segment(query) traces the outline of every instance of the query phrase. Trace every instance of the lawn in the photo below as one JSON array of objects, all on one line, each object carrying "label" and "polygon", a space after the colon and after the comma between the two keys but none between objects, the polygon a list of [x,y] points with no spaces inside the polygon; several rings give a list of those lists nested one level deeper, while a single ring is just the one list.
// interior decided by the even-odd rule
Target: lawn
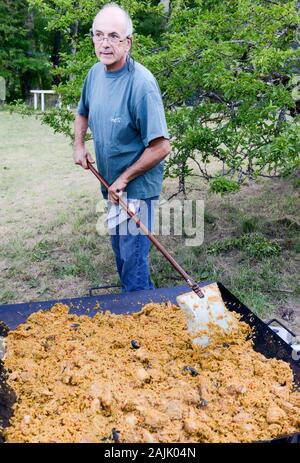
[{"label": "lawn", "polygon": [[[0,235],[0,304],[24,302],[86,295],[91,286],[118,283],[114,260],[108,236],[99,236],[96,227],[99,216],[98,207],[101,199],[98,183],[91,173],[73,164],[71,145],[64,136],[56,134],[33,117],[22,118],[0,110],[0,173],[1,193],[0,202],[1,214]],[[189,184],[189,197],[205,200],[205,239],[202,245],[185,247],[185,237],[171,236],[158,237],[188,272],[197,280],[218,279],[255,312],[265,319],[276,316],[300,334],[299,272],[300,252],[299,227],[299,178],[294,175],[285,179],[249,181],[239,192],[229,197],[221,198],[217,195],[208,193],[207,185],[201,180]],[[151,267],[154,280],[157,286],[169,286],[181,284],[181,280],[158,252],[151,248]],[[166,198],[176,190],[176,180],[166,180],[162,194]]]}]

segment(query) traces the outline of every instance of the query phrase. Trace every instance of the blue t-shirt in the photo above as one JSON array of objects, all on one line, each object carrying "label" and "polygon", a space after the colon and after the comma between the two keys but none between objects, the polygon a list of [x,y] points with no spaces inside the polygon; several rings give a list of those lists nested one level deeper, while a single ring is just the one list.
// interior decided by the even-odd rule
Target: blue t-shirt
[{"label": "blue t-shirt", "polygon": [[[78,113],[88,118],[89,127],[93,135],[97,165],[100,172],[110,185],[130,166],[137,161],[145,149],[153,139],[160,137],[169,138],[161,95],[157,82],[151,72],[137,62],[131,63],[130,68],[126,62],[122,69],[109,73],[100,61],[91,68],[85,80],[78,108]],[[142,175],[137,177],[128,184],[126,190],[128,198],[144,199],[160,195],[163,177],[164,162],[162,161]],[[102,192],[105,198],[107,197],[106,189],[102,188]]]}]

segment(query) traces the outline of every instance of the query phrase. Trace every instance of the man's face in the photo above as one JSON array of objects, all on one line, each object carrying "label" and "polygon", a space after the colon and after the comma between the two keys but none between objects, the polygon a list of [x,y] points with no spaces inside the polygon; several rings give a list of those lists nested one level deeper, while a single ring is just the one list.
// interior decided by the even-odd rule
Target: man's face
[{"label": "man's face", "polygon": [[[94,35],[93,40],[95,47],[95,52],[98,58],[106,67],[108,71],[116,71],[122,68],[126,61],[126,57],[131,45],[131,40],[126,38],[126,25],[127,27],[126,19],[122,13],[114,8],[109,8],[103,11],[96,17],[94,25]],[[106,39],[102,41],[97,41],[97,38],[102,36],[106,37],[115,37],[123,41],[122,42],[118,41],[115,44]]]}]

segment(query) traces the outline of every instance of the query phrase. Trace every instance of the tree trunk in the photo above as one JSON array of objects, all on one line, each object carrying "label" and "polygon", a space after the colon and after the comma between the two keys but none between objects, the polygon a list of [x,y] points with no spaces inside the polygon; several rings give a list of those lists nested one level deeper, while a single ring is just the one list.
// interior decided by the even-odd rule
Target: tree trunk
[{"label": "tree trunk", "polygon": [[168,15],[169,15],[170,9],[170,0],[160,0],[159,4],[162,4],[164,7],[164,12]]},{"label": "tree trunk", "polygon": [[[72,55],[75,55],[77,50],[76,44],[76,40],[78,35],[79,23],[79,21],[74,21],[76,22],[72,25],[71,34],[71,51]],[[71,74],[70,73],[69,80],[71,80],[71,81],[75,79],[75,75]]]},{"label": "tree trunk", "polygon": [[[29,40],[28,43],[28,49],[24,51],[26,56],[34,56],[36,50],[36,46],[34,38],[34,29],[35,25],[34,18],[34,12],[27,12],[24,22],[24,26],[26,27]],[[20,71],[20,82],[22,97],[25,101],[30,94],[31,86],[31,72],[29,71],[22,72],[22,68]]]},{"label": "tree trunk", "polygon": [[25,72],[20,75],[20,82],[22,97],[25,101],[30,94],[31,84],[30,86],[31,81],[31,77],[29,72]]},{"label": "tree trunk", "polygon": [[34,13],[32,12],[28,12],[27,15],[25,22],[25,25],[28,30],[28,37],[30,38],[31,44],[31,52],[35,52],[36,50],[36,46],[34,38],[34,27],[35,29]]},{"label": "tree trunk", "polygon": [[[54,68],[58,67],[60,62],[60,55],[59,57],[60,51],[62,38],[61,33],[61,31],[57,30],[55,32],[54,30],[53,45],[51,59],[52,64]],[[53,81],[54,85],[58,85],[59,84],[61,80],[61,76],[57,75],[53,75]]]},{"label": "tree trunk", "polygon": [[186,162],[182,162],[180,165],[180,169],[181,169],[179,176],[179,189],[178,193],[183,193],[184,198],[186,198],[186,189],[185,174]]}]

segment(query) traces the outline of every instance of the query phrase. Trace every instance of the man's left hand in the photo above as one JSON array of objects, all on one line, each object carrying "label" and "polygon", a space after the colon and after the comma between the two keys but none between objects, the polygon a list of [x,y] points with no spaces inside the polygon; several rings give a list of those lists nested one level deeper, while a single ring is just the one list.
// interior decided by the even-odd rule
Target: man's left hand
[{"label": "man's left hand", "polygon": [[109,201],[110,201],[117,204],[118,203],[118,199],[122,194],[124,191],[126,187],[128,182],[126,181],[121,177],[120,177],[109,187],[108,192],[108,197]]}]

